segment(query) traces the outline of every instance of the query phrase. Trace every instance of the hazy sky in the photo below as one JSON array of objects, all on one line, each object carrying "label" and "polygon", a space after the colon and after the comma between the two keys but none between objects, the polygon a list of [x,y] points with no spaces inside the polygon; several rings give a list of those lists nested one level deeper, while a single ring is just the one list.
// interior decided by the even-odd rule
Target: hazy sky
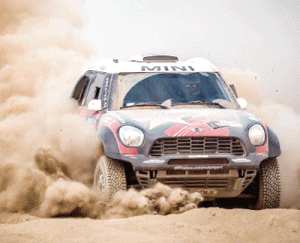
[{"label": "hazy sky", "polygon": [[243,71],[249,69],[258,74],[261,78],[263,87],[268,91],[269,97],[294,107],[300,106],[300,100],[299,96],[300,84],[300,0],[289,1],[271,0],[267,1],[261,0],[246,1],[242,0],[217,0],[213,1],[201,0],[179,0],[175,1],[165,0],[87,0],[85,6],[88,23],[83,32],[84,37],[95,49],[100,58],[114,58],[125,59],[135,55],[147,53],[164,53],[176,55],[183,60],[198,56],[202,56],[210,60],[220,69],[224,68],[229,69],[236,68]]}]

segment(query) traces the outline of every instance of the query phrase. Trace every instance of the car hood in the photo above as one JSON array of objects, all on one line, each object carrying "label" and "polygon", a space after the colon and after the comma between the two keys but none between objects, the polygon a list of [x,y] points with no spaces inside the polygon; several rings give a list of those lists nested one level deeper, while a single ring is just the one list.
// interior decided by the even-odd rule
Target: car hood
[{"label": "car hood", "polygon": [[[132,110],[111,111],[106,114],[113,117],[122,125],[130,125],[139,127],[145,131],[151,132],[158,132],[160,130],[169,136],[176,136],[217,135],[221,135],[228,136],[231,129],[235,131],[242,129],[244,131],[247,126],[252,123],[260,123],[259,119],[253,115],[241,110],[227,109],[172,109],[160,110],[156,109],[138,110]],[[179,131],[186,129],[187,131],[179,133]],[[212,131],[218,131],[217,134]]]}]

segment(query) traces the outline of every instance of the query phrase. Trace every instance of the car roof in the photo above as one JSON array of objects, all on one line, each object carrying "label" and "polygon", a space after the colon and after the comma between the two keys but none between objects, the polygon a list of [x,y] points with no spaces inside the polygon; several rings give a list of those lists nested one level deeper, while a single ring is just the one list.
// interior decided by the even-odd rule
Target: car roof
[{"label": "car roof", "polygon": [[94,63],[88,67],[85,71],[98,71],[110,73],[130,73],[153,72],[171,73],[186,72],[217,72],[217,69],[212,63],[205,59],[200,57],[193,58],[186,61],[180,61],[177,57],[173,56],[165,55],[150,55],[145,56],[137,56],[125,61],[119,61],[115,59],[102,59]]}]

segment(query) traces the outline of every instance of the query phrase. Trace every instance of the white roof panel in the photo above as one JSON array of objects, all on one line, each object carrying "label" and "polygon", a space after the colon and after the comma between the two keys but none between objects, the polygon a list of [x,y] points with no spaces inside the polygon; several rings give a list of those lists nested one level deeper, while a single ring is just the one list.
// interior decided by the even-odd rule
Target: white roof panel
[{"label": "white roof panel", "polygon": [[102,59],[90,66],[87,70],[101,71],[109,73],[117,73],[152,72],[172,73],[185,72],[218,72],[217,68],[209,61],[203,58],[194,58],[187,61],[169,62],[146,62],[128,61],[116,62],[112,59]]}]

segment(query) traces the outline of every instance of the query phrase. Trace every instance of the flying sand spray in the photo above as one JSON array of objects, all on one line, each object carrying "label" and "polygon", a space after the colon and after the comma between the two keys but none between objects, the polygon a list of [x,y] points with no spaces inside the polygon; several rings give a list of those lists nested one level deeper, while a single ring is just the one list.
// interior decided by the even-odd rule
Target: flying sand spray
[{"label": "flying sand spray", "polygon": [[[179,189],[171,189],[159,183],[155,188],[137,192],[133,190],[118,193],[109,206],[96,200],[96,196],[90,188],[92,182],[95,163],[100,154],[100,142],[95,133],[75,114],[76,104],[69,99],[70,91],[81,69],[87,62],[92,53],[89,47],[78,36],[77,29],[81,24],[78,11],[63,12],[58,4],[55,12],[48,11],[47,4],[30,1],[1,1],[2,11],[8,13],[1,22],[0,29],[1,38],[0,47],[2,51],[0,63],[0,210],[11,212],[30,212],[40,216],[51,217],[61,215],[87,216],[94,218],[125,217],[149,213],[162,214],[183,212],[196,207],[203,198],[198,194],[191,194]],[[264,119],[278,135],[281,142],[282,154],[279,159],[282,176],[282,207],[299,207],[299,167],[298,144],[300,115],[289,108],[266,99],[259,85],[259,79],[251,71],[224,70],[223,74],[229,83],[234,83],[240,95],[249,101],[249,111]],[[243,85],[247,81],[247,88]]]}]

